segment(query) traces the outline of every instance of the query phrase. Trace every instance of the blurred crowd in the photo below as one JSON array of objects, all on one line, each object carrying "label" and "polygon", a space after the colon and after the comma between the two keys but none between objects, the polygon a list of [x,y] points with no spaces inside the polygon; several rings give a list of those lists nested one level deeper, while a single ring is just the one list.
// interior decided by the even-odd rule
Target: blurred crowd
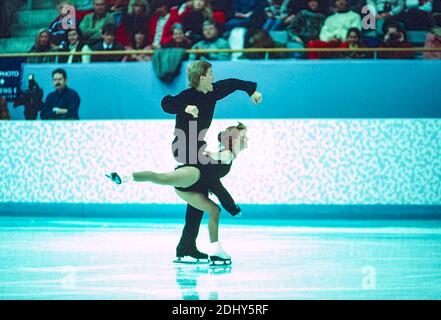
[{"label": "blurred crowd", "polygon": [[[74,0],[56,2],[59,14],[48,26],[37,34],[35,43],[29,52],[81,52],[115,50],[174,48],[194,49],[287,48],[349,48],[378,47],[409,48],[413,46],[407,37],[409,31],[425,31],[425,48],[441,48],[441,25],[440,0],[193,0],[189,1],[169,0]],[[152,54],[104,55],[76,55],[29,57],[29,63],[53,62],[68,63],[103,61],[148,61],[152,59]],[[373,58],[373,52],[352,51],[341,53],[310,52],[306,54],[280,52],[239,54],[238,59],[317,58]],[[187,59],[228,60],[233,57],[227,52],[203,54],[190,54]],[[407,59],[415,58],[415,51],[388,52],[379,52],[378,58]],[[423,57],[427,59],[441,59],[441,52],[424,52]],[[75,7],[75,19],[68,19],[70,14],[67,5]],[[76,21],[66,29],[66,22]]]}]

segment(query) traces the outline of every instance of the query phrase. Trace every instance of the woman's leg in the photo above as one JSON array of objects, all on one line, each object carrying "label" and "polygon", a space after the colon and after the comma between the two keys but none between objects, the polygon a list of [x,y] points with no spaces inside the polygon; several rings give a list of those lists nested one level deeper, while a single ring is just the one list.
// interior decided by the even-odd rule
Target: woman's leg
[{"label": "woman's leg", "polygon": [[133,173],[133,180],[137,182],[151,182],[157,184],[164,185],[168,185],[178,187],[188,187],[192,185],[198,181],[200,177],[200,171],[195,167],[191,167],[189,166],[180,168],[174,171],[162,173],[157,173],[152,171],[148,171],[138,172]]},{"label": "woman's leg", "polygon": [[176,194],[182,199],[189,204],[195,208],[202,211],[208,212],[210,216],[209,219],[208,225],[210,241],[212,243],[218,241],[218,230],[219,222],[220,208],[212,200],[205,196],[201,193],[197,192],[186,192],[175,189]]}]

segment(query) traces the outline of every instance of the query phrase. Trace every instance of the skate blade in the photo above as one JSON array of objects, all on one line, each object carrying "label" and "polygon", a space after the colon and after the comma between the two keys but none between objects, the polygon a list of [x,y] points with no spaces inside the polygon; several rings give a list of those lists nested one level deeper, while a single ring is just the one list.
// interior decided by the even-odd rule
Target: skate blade
[{"label": "skate blade", "polygon": [[196,259],[189,257],[183,257],[181,258],[176,258],[174,261],[173,259],[173,263],[182,264],[188,264],[192,265],[203,264],[208,264],[210,260],[206,259]]},{"label": "skate blade", "polygon": [[210,266],[228,266],[232,264],[232,263],[231,259],[224,259],[217,257],[210,257]]}]

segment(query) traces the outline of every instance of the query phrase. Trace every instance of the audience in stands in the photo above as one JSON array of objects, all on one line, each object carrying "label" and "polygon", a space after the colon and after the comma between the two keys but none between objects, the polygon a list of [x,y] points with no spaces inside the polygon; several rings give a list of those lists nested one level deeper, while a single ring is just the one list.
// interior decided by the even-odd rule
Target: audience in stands
[{"label": "audience in stands", "polygon": [[129,3],[129,0],[106,0],[106,4],[110,12],[118,12],[123,13],[127,12],[128,7]]},{"label": "audience in stands", "polygon": [[[142,49],[157,49],[163,47],[206,49],[214,49],[256,47],[260,44],[267,46],[287,46],[291,48],[338,48],[367,46],[372,47],[397,45],[406,47],[411,45],[406,39],[408,30],[427,31],[426,47],[439,47],[439,28],[433,28],[435,17],[441,9],[441,0],[56,0],[59,15],[50,25],[49,29],[40,31],[31,52],[52,52],[61,50],[71,52],[86,52],[96,47],[100,50],[111,48]],[[83,38],[80,30],[72,31],[62,27],[63,15],[62,8],[67,4],[74,5],[77,13],[76,23],[81,27]],[[91,58],[87,55],[81,56],[28,58],[29,62],[33,63],[58,61],[64,63],[88,62]],[[359,52],[339,53],[322,53],[312,52],[307,54],[308,58],[365,58],[373,55]],[[376,29],[372,31],[361,29],[361,8],[367,4],[376,18]],[[212,53],[199,55],[191,54],[189,59],[228,60],[232,56],[227,53]],[[102,30],[104,25],[115,24],[116,37],[108,47],[103,39]],[[126,55],[123,61],[151,61],[151,55]],[[419,34],[413,33],[408,36],[416,46],[421,45],[423,37]],[[119,61],[122,57],[112,58],[107,56],[92,58],[92,61]],[[275,54],[244,54],[250,58],[275,57]],[[416,56],[408,52],[396,54],[400,58],[408,58]],[[439,52],[423,53],[424,57],[439,57]],[[386,53],[378,56],[384,58],[394,58],[393,54]],[[300,57],[300,54],[290,54],[294,57]],[[268,31],[265,35],[261,30]],[[253,37],[252,44],[249,37]],[[233,53],[233,60],[237,58]]]},{"label": "audience in stands", "polygon": [[[383,47],[386,48],[411,48],[412,46],[406,39],[406,35],[404,31],[403,31],[398,23],[393,22],[388,25],[384,38],[384,42]],[[410,51],[404,51],[400,52],[396,51],[389,51],[385,52],[378,52],[378,58],[385,59],[411,59],[415,58],[415,53]]]},{"label": "audience in stands", "polygon": [[[62,50],[63,47],[67,45],[66,38],[66,32],[70,29],[63,25],[63,20],[67,15],[69,11],[62,9],[67,5],[71,5],[69,1],[63,0],[58,2],[57,7],[59,14],[55,19],[49,26],[49,30],[51,34],[53,48],[57,50]],[[70,22],[70,28],[74,28],[77,26],[72,25],[72,19],[65,23]]]},{"label": "audience in stands", "polygon": [[151,10],[149,2],[146,0],[131,0],[129,5],[127,14],[123,15],[121,24],[117,27],[117,41],[125,46],[129,46],[133,44],[131,39],[135,31],[141,30],[147,33],[148,31],[148,26],[149,18]]},{"label": "audience in stands", "polygon": [[[361,19],[359,14],[349,10],[347,0],[334,0],[335,13],[326,18],[320,32],[319,40],[310,41],[307,46],[310,48],[344,48],[346,45],[342,43],[346,38],[349,28],[356,28],[361,29]],[[307,56],[311,59],[324,58],[331,58],[339,56],[331,53],[308,52]]]},{"label": "audience in stands", "polygon": [[200,41],[203,37],[202,32],[202,25],[205,20],[213,18],[212,10],[210,4],[207,0],[193,0],[190,2],[185,3],[180,7],[179,12],[182,22],[186,36],[190,38],[193,43]]},{"label": "audience in stands", "polygon": [[325,20],[326,16],[322,13],[318,11],[319,5],[319,0],[308,0],[307,8],[299,11],[295,16],[292,21],[289,25],[287,29],[288,29],[289,36],[292,41],[307,44],[309,41],[318,40],[321,28]]},{"label": "audience in stands", "polygon": [[93,6],[94,12],[89,14],[84,17],[80,24],[80,27],[83,33],[84,39],[91,47],[101,41],[101,31],[104,25],[111,24],[115,24],[115,20],[112,14],[108,12],[107,5],[105,0],[93,0]]},{"label": "audience in stands", "polygon": [[326,18],[320,32],[319,36],[320,40],[326,42],[341,41],[345,40],[345,38],[349,29],[355,27],[361,30],[361,18],[359,14],[350,10],[349,9],[347,0],[334,0],[335,13]]},{"label": "audience in stands", "polygon": [[266,20],[262,28],[264,30],[269,31],[273,31],[280,30],[285,24],[286,20],[289,16],[288,5],[291,0],[268,0],[265,8]]},{"label": "audience in stands", "polygon": [[404,24],[406,30],[422,30],[427,31],[431,29],[433,25],[432,16],[431,14],[432,10],[432,0],[406,0],[405,5],[405,10],[400,14],[399,18]]},{"label": "audience in stands", "polygon": [[40,118],[43,120],[77,120],[80,118],[78,114],[80,103],[80,98],[77,92],[67,86],[67,75],[65,70],[61,69],[56,69],[52,74],[53,82],[55,90],[48,95],[41,109]]},{"label": "audience in stands", "polygon": [[[121,51],[125,50],[121,44],[116,41],[116,26],[113,24],[106,24],[102,29],[102,40],[98,43],[91,47],[92,51]],[[116,55],[92,55],[92,62],[111,62],[122,61],[123,55]]]},{"label": "audience in stands", "polygon": [[[52,46],[51,39],[51,34],[48,29],[42,29],[37,34],[35,43],[32,47],[29,52],[34,53],[47,53],[56,52]],[[56,62],[56,56],[35,56],[33,57],[28,57],[27,62],[30,63],[52,63]]]},{"label": "audience in stands", "polygon": [[369,7],[370,13],[374,15],[376,20],[376,32],[377,36],[385,33],[389,23],[392,23],[397,20],[397,18],[403,11],[405,7],[405,0],[367,0],[367,6]]},{"label": "audience in stands", "polygon": [[93,0],[72,0],[74,7],[75,5],[76,10],[84,11],[88,10],[92,10],[93,6]]},{"label": "audience in stands", "polygon": [[[366,47],[363,43],[361,39],[361,33],[359,29],[357,28],[350,28],[348,31],[345,44],[344,47],[351,48],[362,48]],[[340,55],[341,58],[360,59],[372,58],[372,54],[369,52],[352,51],[348,52],[345,52]]]},{"label": "audience in stands", "polygon": [[173,38],[171,27],[176,23],[181,23],[181,19],[179,15],[177,7],[170,7],[169,1],[165,0],[152,0],[151,4],[154,11],[154,13],[149,22],[149,43],[153,49],[159,48],[166,43],[170,42]]},{"label": "audience in stands", "polygon": [[[143,29],[139,29],[133,33],[131,44],[124,49],[129,50],[150,50],[151,48],[148,44],[148,36],[145,30]],[[123,61],[140,61],[138,62],[151,61],[152,59],[152,55],[150,54],[139,53],[137,54],[126,55],[123,59]]]},{"label": "audience in stands", "polygon": [[[72,29],[68,30],[66,35],[67,41],[65,41],[67,44],[63,46],[62,51],[69,52],[73,53],[76,52],[86,53],[91,51],[88,45],[83,41],[81,29],[77,28],[78,29]],[[72,63],[88,63],[92,60],[90,55],[70,55],[68,56],[59,56],[58,62],[71,64]]]},{"label": "audience in stands", "polygon": [[249,27],[259,27],[265,19],[264,7],[265,5],[265,0],[233,0],[233,17],[226,22],[225,27],[225,31],[230,31],[237,27],[251,28]]},{"label": "audience in stands", "polygon": [[232,12],[232,6],[233,0],[211,0],[210,3],[212,8],[213,14],[213,20],[216,22],[220,32],[223,32],[223,28],[226,22],[230,17]]},{"label": "audience in stands", "polygon": [[[431,30],[427,35],[425,44],[424,48],[441,48],[441,14],[436,14],[438,15],[434,15],[434,26]],[[423,56],[425,60],[426,59],[441,59],[441,51],[437,51],[439,52],[424,52]]]},{"label": "audience in stands", "polygon": [[163,45],[164,48],[175,48],[190,49],[192,46],[192,41],[188,38],[184,32],[184,27],[181,23],[177,23],[172,26],[172,40],[169,42]]},{"label": "audience in stands", "polygon": [[[228,41],[221,37],[219,37],[219,33],[216,24],[213,20],[206,20],[203,24],[203,33],[204,39],[196,43],[192,48],[195,49],[230,49]],[[200,60],[198,59],[207,60],[230,60],[230,53],[226,52],[215,52],[217,53],[195,54],[190,54],[190,60]]]},{"label": "audience in stands", "polygon": [[[284,46],[277,42],[273,40],[268,32],[261,29],[257,29],[253,32],[252,32],[249,39],[247,48],[283,48]],[[289,53],[283,52],[245,52],[241,58],[244,59],[285,59],[291,57]]]}]

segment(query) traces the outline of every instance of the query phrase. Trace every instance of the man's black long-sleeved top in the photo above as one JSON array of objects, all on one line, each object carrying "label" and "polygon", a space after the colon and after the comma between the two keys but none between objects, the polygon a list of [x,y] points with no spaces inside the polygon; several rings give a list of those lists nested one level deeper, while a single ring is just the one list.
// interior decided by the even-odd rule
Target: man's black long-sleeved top
[{"label": "man's black long-sleeved top", "polygon": [[[74,119],[78,120],[79,118],[78,112],[80,104],[80,98],[77,92],[67,87],[66,87],[60,91],[56,90],[48,95],[42,107],[40,117],[41,119],[60,120]],[[56,115],[53,111],[55,107],[68,109],[68,112],[65,114]]]},{"label": "man's black long-sleeved top", "polygon": [[[188,163],[197,158],[197,154],[203,152],[203,146],[207,144],[204,140],[206,131],[210,126],[212,121],[215,107],[217,101],[222,99],[237,90],[245,91],[250,97],[256,90],[257,86],[256,82],[245,81],[237,79],[226,79],[213,83],[213,91],[205,93],[200,92],[193,88],[187,89],[175,96],[168,95],[162,99],[161,104],[164,111],[171,114],[176,114],[175,139],[172,145],[179,145],[178,149],[181,154],[181,148],[185,147],[185,157],[178,155],[175,151],[174,156],[177,161],[183,163]],[[185,112],[185,108],[189,105],[194,105],[199,109],[198,118],[193,118],[193,116]],[[186,141],[179,141],[184,138]],[[198,150],[193,150],[195,146]],[[177,148],[172,146],[173,150]]]}]

